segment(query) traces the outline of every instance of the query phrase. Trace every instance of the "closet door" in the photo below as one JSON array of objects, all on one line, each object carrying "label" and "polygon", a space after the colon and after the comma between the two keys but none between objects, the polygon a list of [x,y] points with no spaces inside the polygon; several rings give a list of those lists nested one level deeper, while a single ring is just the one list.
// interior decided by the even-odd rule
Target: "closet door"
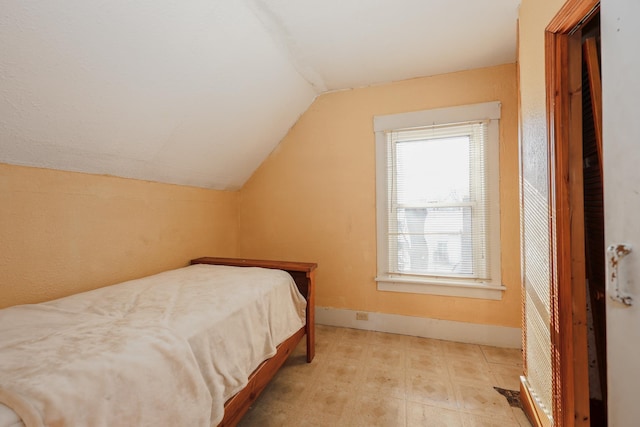
[{"label": "closet door", "polygon": [[[640,2],[625,0],[607,0],[602,3],[601,19],[602,37],[603,122],[604,193],[605,209],[605,243],[614,246],[608,251],[607,329],[608,398],[609,426],[620,427],[637,426],[640,419],[640,406],[637,401],[640,388],[640,260],[640,110],[638,102],[640,98],[640,58],[637,53],[640,36]],[[625,251],[623,245],[632,250],[624,257]]]}]

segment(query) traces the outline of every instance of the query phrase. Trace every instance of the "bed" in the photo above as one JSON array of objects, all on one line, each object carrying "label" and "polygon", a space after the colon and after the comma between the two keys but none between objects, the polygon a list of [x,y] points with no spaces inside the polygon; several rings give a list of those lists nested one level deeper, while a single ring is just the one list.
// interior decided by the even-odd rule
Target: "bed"
[{"label": "bed", "polygon": [[316,264],[222,258],[198,258],[188,267],[40,304],[18,306],[0,310],[0,426],[83,425],[147,425],[232,426],[238,422],[301,339],[306,336],[307,362],[314,358],[314,277]]}]

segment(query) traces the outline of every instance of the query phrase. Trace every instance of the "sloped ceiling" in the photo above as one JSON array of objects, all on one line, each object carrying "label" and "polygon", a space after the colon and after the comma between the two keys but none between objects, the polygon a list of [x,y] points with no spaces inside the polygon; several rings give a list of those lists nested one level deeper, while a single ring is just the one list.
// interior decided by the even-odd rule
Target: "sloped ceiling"
[{"label": "sloped ceiling", "polygon": [[516,20],[519,0],[138,0],[32,0],[0,0],[0,162],[119,176],[218,189],[239,189],[318,95],[323,92],[487,66],[515,62]]}]

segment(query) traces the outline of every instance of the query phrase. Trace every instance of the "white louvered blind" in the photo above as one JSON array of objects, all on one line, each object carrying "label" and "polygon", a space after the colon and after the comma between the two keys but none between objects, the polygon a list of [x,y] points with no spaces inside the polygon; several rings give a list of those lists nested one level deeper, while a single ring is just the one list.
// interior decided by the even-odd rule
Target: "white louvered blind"
[{"label": "white louvered blind", "polygon": [[389,273],[395,275],[414,275],[486,280],[491,278],[489,239],[491,193],[487,176],[488,121],[475,121],[397,130],[386,132],[387,142],[388,261]]}]

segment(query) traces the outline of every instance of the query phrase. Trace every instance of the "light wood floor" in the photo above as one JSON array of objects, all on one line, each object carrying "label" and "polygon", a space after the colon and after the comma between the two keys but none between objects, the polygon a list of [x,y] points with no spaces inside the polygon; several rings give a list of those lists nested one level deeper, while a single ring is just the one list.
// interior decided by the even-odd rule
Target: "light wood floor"
[{"label": "light wood floor", "polygon": [[481,426],[512,427],[531,426],[519,408],[510,407],[505,397],[494,390],[493,386],[519,391],[518,379],[522,369],[520,351],[352,329],[318,326],[316,359],[310,365],[305,362],[304,339],[243,420],[239,426],[417,426],[470,427]]}]

